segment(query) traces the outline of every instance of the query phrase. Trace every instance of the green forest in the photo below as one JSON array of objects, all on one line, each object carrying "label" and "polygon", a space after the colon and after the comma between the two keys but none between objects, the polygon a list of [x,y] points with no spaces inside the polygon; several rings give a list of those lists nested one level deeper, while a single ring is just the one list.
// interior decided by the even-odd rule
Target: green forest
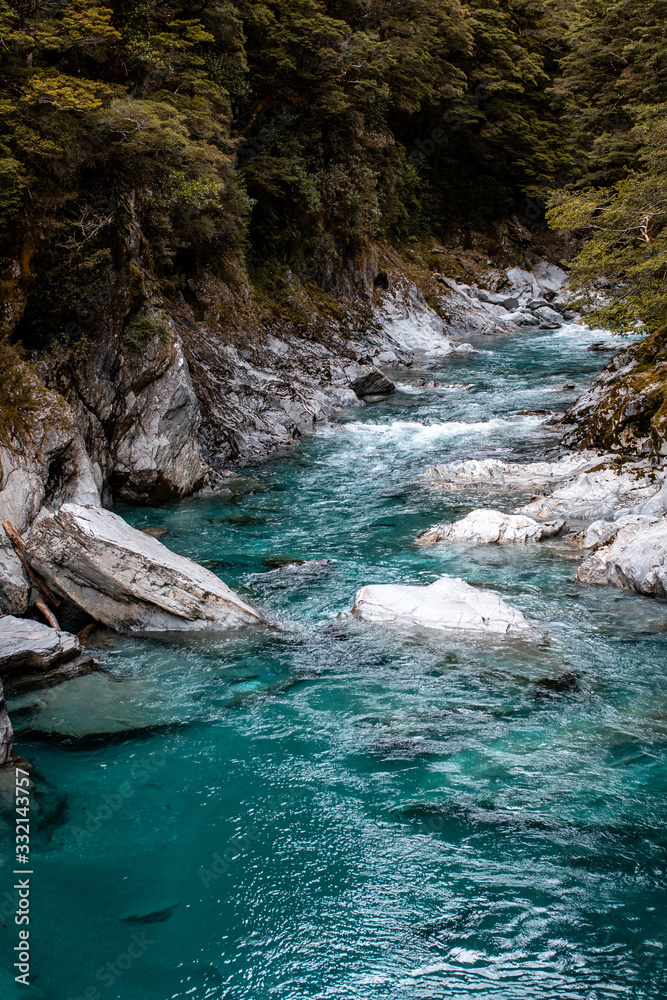
[{"label": "green forest", "polygon": [[177,295],[189,275],[202,267],[219,274],[239,260],[258,281],[285,263],[322,285],[340,264],[379,239],[398,245],[441,231],[453,218],[475,228],[511,215],[578,233],[582,248],[571,270],[585,310],[615,329],[656,328],[665,320],[667,262],[667,49],[661,36],[667,19],[667,0],[250,0],[206,0],[188,5],[174,0],[121,0],[105,5],[81,0],[0,0],[0,267],[18,259],[31,288],[18,334],[34,345],[45,320],[86,329],[86,308],[104,301],[105,291],[132,245],[167,295]]}]

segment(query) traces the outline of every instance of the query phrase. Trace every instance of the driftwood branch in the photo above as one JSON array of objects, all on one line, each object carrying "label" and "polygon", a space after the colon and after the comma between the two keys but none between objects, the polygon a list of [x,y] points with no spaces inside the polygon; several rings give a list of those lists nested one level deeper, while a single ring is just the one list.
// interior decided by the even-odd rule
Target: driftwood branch
[{"label": "driftwood branch", "polygon": [[42,614],[51,628],[59,630],[60,628],[58,621],[40,594],[35,598],[35,605]]},{"label": "driftwood branch", "polygon": [[3,528],[26,572],[31,583],[38,591],[40,595],[35,602],[37,607],[45,616],[53,628],[60,628],[55,618],[46,606],[47,602],[57,608],[63,602],[51,590],[46,582],[30,565],[24,552],[25,546],[24,540],[8,519],[3,524]]}]

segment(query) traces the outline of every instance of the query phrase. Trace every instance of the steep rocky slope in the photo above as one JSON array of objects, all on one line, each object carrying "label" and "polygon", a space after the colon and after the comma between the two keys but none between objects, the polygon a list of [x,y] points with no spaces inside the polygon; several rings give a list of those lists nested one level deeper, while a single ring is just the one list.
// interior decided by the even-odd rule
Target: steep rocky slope
[{"label": "steep rocky slope", "polygon": [[603,372],[594,381],[589,391],[583,395],[566,415],[565,422],[573,426],[566,433],[564,443],[572,447],[596,448],[630,457],[643,456],[652,461],[660,461],[667,457],[667,327],[664,327],[637,345],[633,345],[613,358]]}]

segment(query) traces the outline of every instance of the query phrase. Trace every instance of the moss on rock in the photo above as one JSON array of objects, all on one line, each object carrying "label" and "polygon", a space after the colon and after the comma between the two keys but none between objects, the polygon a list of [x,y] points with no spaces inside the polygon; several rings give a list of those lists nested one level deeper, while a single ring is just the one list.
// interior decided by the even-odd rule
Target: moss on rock
[{"label": "moss on rock", "polygon": [[602,449],[623,454],[640,454],[655,460],[667,456],[667,325],[651,335],[639,345],[634,345],[614,358],[594,384],[592,389],[579,400],[566,416],[565,421],[577,425],[564,437],[564,443],[571,446]]}]

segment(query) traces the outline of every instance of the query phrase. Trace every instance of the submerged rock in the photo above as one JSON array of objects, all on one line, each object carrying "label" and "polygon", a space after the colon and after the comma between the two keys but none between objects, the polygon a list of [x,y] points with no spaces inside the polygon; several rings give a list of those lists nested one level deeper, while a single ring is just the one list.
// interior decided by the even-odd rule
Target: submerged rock
[{"label": "submerged rock", "polygon": [[133,912],[122,915],[119,920],[129,923],[149,924],[166,922],[173,914],[178,907],[178,902],[175,902],[156,910],[144,912]]},{"label": "submerged rock", "polygon": [[590,554],[578,570],[576,578],[579,582],[595,584],[610,584],[640,593],[663,598],[667,597],[667,518],[663,517],[652,523],[633,523],[622,525],[615,533],[611,541],[600,546]]},{"label": "submerged rock", "polygon": [[560,694],[572,693],[580,690],[579,682],[582,674],[571,672],[566,672],[554,678],[545,678],[534,682],[535,696],[538,698],[547,698],[556,696]]},{"label": "submerged rock", "polygon": [[56,514],[43,510],[35,521],[25,546],[28,559],[56,592],[67,598],[98,621],[117,629],[156,631],[218,629],[265,623],[265,617],[246,604],[215,575],[187,558],[175,554],[158,541],[131,527],[119,516],[107,510],[74,504],[64,504]]},{"label": "submerged rock", "polygon": [[440,630],[454,629],[502,634],[533,629],[521,612],[510,607],[495,593],[473,587],[458,578],[444,576],[431,585],[425,586],[378,585],[364,587],[357,593],[352,615],[367,621],[423,626]]},{"label": "submerged rock", "polygon": [[170,531],[166,528],[152,527],[147,528],[141,529],[143,533],[158,540],[168,535]]},{"label": "submerged rock", "polygon": [[418,536],[417,544],[429,544],[444,541],[480,544],[537,541],[555,536],[561,532],[565,524],[563,519],[547,522],[539,522],[524,515],[510,515],[494,510],[475,510],[460,521],[433,526]]},{"label": "submerged rock", "polygon": [[326,559],[319,560],[297,561],[288,562],[266,572],[253,575],[249,582],[252,587],[259,590],[266,589],[293,589],[318,582],[330,573],[333,568],[333,561]]}]

